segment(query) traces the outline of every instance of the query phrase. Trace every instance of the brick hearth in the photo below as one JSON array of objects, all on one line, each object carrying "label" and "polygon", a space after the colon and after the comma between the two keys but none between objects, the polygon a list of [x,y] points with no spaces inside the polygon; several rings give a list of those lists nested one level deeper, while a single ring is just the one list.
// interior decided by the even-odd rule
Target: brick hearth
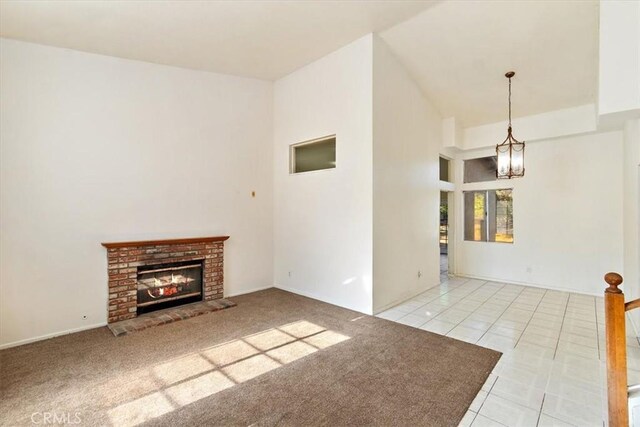
[{"label": "brick hearth", "polygon": [[166,324],[225,309],[236,306],[236,303],[223,298],[204,302],[193,303],[177,307],[152,312],[139,317],[117,322],[111,323],[107,326],[115,336],[120,336],[139,331],[152,327]]},{"label": "brick hearth", "polygon": [[137,269],[141,266],[188,261],[203,261],[203,301],[209,301],[223,298],[223,253],[224,243],[230,236],[213,237],[113,243],[101,243],[107,248],[108,264],[108,324],[137,317]]}]

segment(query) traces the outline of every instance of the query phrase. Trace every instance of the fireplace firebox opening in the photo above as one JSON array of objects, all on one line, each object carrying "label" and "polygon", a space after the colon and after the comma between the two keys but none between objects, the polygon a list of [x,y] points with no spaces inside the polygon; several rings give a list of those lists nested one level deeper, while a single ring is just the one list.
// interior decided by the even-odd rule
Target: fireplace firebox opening
[{"label": "fireplace firebox opening", "polygon": [[203,260],[186,261],[143,266],[137,267],[137,315],[153,311],[177,306],[203,300]]}]

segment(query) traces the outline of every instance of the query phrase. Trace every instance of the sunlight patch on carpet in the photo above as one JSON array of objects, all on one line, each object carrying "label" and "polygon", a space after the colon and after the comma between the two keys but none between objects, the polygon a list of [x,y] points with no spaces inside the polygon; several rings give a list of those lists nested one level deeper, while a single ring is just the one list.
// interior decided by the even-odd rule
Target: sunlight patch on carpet
[{"label": "sunlight patch on carpet", "polygon": [[121,404],[109,410],[109,417],[113,425],[124,426],[134,426],[145,422],[254,378],[351,338],[347,336],[304,320],[273,328],[155,365],[141,375],[150,374],[158,385],[155,390],[143,396]]}]

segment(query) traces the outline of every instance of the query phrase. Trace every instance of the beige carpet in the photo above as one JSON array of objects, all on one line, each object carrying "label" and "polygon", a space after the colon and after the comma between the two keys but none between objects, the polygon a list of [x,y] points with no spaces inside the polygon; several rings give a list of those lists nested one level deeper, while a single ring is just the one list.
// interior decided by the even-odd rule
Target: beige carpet
[{"label": "beige carpet", "polygon": [[81,421],[80,425],[231,425],[284,426],[401,425],[456,426],[499,358],[500,353],[417,329],[358,313],[275,289],[271,289],[234,298],[237,307],[115,338],[106,327],[0,351],[0,425],[32,425],[32,419],[42,424],[45,417]]}]

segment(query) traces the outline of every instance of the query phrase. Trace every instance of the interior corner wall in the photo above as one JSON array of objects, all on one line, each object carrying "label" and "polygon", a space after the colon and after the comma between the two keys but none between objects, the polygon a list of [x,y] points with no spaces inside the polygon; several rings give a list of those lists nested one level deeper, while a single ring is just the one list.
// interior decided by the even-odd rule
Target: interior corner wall
[{"label": "interior corner wall", "polygon": [[225,244],[225,295],[234,295],[273,285],[272,245],[273,185],[272,157],[272,83],[263,81],[145,63],[4,39],[0,40],[0,181],[1,185],[0,286],[0,348],[107,323],[107,257],[101,241],[221,235],[232,236]]},{"label": "interior corner wall", "polygon": [[[640,173],[640,119],[626,121],[624,130],[623,181],[624,196],[623,201],[623,224],[624,264],[622,272],[624,280],[622,288],[626,295],[627,300],[640,298]],[[637,333],[640,331],[640,313],[637,309],[631,312]]]},{"label": "interior corner wall", "polygon": [[[623,271],[623,174],[621,165],[623,157],[623,132],[616,131],[528,143],[525,156],[526,174],[524,178],[469,184],[462,183],[462,167],[456,168],[456,204],[462,208],[457,211],[455,225],[458,230],[463,230],[463,191],[505,188],[513,188],[513,206],[514,244],[465,241],[461,232],[456,239],[456,274],[492,280],[541,286],[547,288],[597,295],[602,295],[605,285],[602,277],[609,271]],[[493,149],[464,152],[458,160],[459,167],[464,159],[496,155]]]},{"label": "interior corner wall", "polygon": [[[372,312],[372,51],[372,35],[368,35],[276,81],[274,91],[274,272],[277,287],[368,314]],[[332,134],[336,135],[336,168],[296,174],[289,173],[289,145]]]},{"label": "interior corner wall", "polygon": [[439,246],[438,242],[439,210],[439,148],[441,144],[442,119],[437,111],[423,95],[416,84],[382,39],[374,36],[373,63],[373,272],[373,300],[375,313],[409,298],[439,283]]}]

